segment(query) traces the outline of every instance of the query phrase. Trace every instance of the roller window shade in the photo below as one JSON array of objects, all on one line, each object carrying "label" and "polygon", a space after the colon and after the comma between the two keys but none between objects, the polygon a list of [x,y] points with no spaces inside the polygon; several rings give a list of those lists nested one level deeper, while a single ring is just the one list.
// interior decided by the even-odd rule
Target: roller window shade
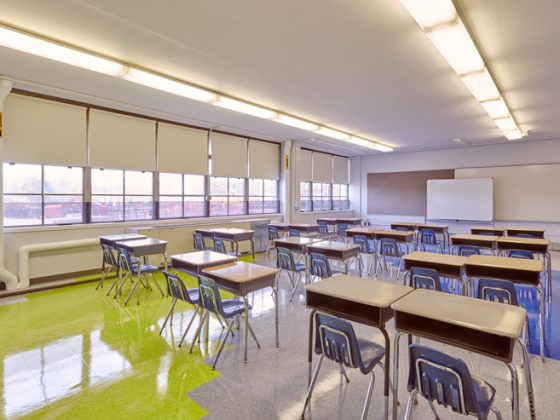
[{"label": "roller window shade", "polygon": [[208,175],[208,132],[203,130],[193,129],[171,124],[159,123],[157,132],[158,142],[158,170],[162,172],[182,173],[200,175]]},{"label": "roller window shade", "polygon": [[342,184],[349,184],[349,159],[337,156],[333,156],[333,183]]},{"label": "roller window shade", "polygon": [[212,165],[212,176],[225,177],[229,177],[248,178],[248,164],[247,139],[239,137],[217,133],[211,133]]},{"label": "roller window shade", "polygon": [[279,145],[256,140],[249,140],[249,177],[259,179],[279,179],[279,169],[280,149]]},{"label": "roller window shade", "polygon": [[155,121],[92,109],[89,118],[89,162],[91,167],[150,171],[156,171],[156,139]]},{"label": "roller window shade", "polygon": [[4,161],[9,162],[29,163],[70,166],[86,166],[87,162],[86,130],[87,112],[86,108],[25,96],[10,94],[6,99],[4,106]]},{"label": "roller window shade", "polygon": [[298,166],[299,177],[301,182],[312,182],[312,152],[307,150],[301,150],[300,152]]},{"label": "roller window shade", "polygon": [[317,152],[313,152],[313,182],[322,182],[331,183],[333,178],[332,155]]}]

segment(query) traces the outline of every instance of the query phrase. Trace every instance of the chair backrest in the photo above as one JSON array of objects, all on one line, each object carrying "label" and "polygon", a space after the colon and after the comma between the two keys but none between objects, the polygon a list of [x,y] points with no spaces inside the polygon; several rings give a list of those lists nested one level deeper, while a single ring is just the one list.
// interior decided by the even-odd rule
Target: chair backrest
[{"label": "chair backrest", "polygon": [[119,248],[119,259],[121,268],[135,275],[139,274],[138,273],[139,267],[138,265],[133,263],[132,260],[130,253],[125,249],[123,248]]},{"label": "chair backrest", "polygon": [[214,251],[219,253],[226,254],[227,254],[227,250],[225,244],[225,243],[222,239],[218,238],[214,238]]},{"label": "chair backrest", "polygon": [[458,256],[462,256],[467,257],[473,255],[481,255],[481,252],[479,248],[474,246],[466,245],[461,245],[457,247]]},{"label": "chair backrest", "polygon": [[300,231],[297,229],[290,228],[289,231],[289,237],[300,237]]},{"label": "chair backrest", "polygon": [[412,344],[409,349],[410,355],[409,359],[410,365],[408,385],[409,391],[416,389],[427,399],[440,405],[450,407],[455,412],[467,415],[475,415],[479,418],[484,418],[484,408],[479,405],[476,396],[473,381],[467,366],[463,360],[453,357],[434,349],[418,344]]},{"label": "chair backrest", "polygon": [[324,278],[332,277],[332,270],[331,270],[328,258],[324,255],[316,253],[310,253],[310,269],[311,275],[319,277]]},{"label": "chair backrest", "polygon": [[193,233],[193,237],[194,249],[200,251],[201,251],[205,250],[204,239],[203,235],[199,233]]},{"label": "chair backrest", "polygon": [[433,290],[438,291],[442,291],[440,279],[439,274],[436,270],[427,268],[419,267],[412,267],[410,273],[410,286],[414,288],[419,288]]},{"label": "chair backrest", "polygon": [[175,274],[164,270],[163,273],[165,277],[168,288],[168,294],[177,299],[185,301],[191,304],[198,304],[198,301],[193,301],[190,297],[188,290],[183,281]]},{"label": "chair backrest", "polygon": [[119,266],[118,265],[113,252],[113,248],[110,246],[105,244],[101,244],[101,245],[103,252],[103,261],[105,265],[109,265],[115,267]]},{"label": "chair backrest", "polygon": [[268,239],[271,241],[277,239],[279,239],[279,235],[278,228],[275,226],[268,225],[267,230],[268,228]]},{"label": "chair backrest", "polygon": [[337,234],[340,236],[346,236],[346,230],[348,229],[348,225],[342,223],[337,225]]},{"label": "chair backrest", "polygon": [[223,311],[221,297],[219,291],[219,289],[214,280],[201,275],[198,276],[199,283],[200,299],[200,303],[202,307],[210,312],[221,316],[227,318]]},{"label": "chair backrest", "polygon": [[477,298],[516,306],[520,306],[514,283],[508,280],[494,279],[478,279],[478,289]]},{"label": "chair backrest", "polygon": [[324,221],[318,221],[317,223],[319,227],[319,233],[324,234],[329,234],[328,224]]},{"label": "chair backrest", "polygon": [[402,254],[396,240],[392,238],[381,238],[380,243],[380,255],[388,257],[394,257],[401,258]]},{"label": "chair backrest", "polygon": [[535,258],[533,252],[526,250],[509,250],[507,255],[511,258],[530,259],[532,259],[531,260]]},{"label": "chair backrest", "polygon": [[437,239],[435,231],[432,229],[426,229],[428,228],[420,230],[420,242],[427,245],[437,245]]},{"label": "chair backrest", "polygon": [[356,368],[360,366],[361,360],[356,336],[352,325],[348,322],[337,317],[323,313],[317,312],[315,316],[316,330],[315,353],[322,354],[327,358],[337,363],[342,364],[350,368]]},{"label": "chair backrest", "polygon": [[520,233],[513,235],[508,235],[510,236],[524,238],[537,238],[537,236],[529,233]]},{"label": "chair backrest", "polygon": [[277,247],[277,267],[285,270],[292,271],[296,271],[295,263],[292,252],[288,249],[283,247]]},{"label": "chair backrest", "polygon": [[368,239],[365,235],[355,235],[353,238],[353,243],[360,246],[360,252],[363,253],[373,253],[373,250]]}]

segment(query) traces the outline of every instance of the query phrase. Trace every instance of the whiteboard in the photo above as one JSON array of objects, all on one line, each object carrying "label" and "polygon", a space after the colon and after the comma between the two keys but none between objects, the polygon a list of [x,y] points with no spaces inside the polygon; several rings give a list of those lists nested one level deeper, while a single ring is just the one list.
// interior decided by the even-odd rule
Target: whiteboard
[{"label": "whiteboard", "polygon": [[426,215],[428,219],[441,219],[483,221],[492,221],[494,217],[493,192],[493,182],[492,178],[474,178],[466,179],[427,180],[427,204]]}]

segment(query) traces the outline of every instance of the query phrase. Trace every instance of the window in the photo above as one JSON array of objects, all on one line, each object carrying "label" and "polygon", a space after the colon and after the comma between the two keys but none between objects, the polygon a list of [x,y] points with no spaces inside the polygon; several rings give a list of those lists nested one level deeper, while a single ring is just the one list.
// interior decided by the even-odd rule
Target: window
[{"label": "window", "polygon": [[241,178],[213,177],[210,177],[210,216],[215,216],[238,215],[246,214],[245,193],[245,179]]},{"label": "window", "polygon": [[311,183],[309,182],[300,182],[300,211],[311,211],[312,209],[311,190]]},{"label": "window", "polygon": [[4,226],[46,225],[78,223],[83,223],[83,168],[55,166],[4,163],[3,169],[4,207]]},{"label": "window", "polygon": [[332,184],[332,202],[333,210],[343,210],[349,208],[348,189],[348,184]]},{"label": "window", "polygon": [[205,185],[205,177],[201,175],[187,175],[167,173],[160,173],[159,178],[160,204],[159,202],[159,218],[166,218],[202,217],[206,216]]},{"label": "window", "polygon": [[92,222],[102,222],[115,221],[144,220],[153,218],[153,176],[151,172],[98,169],[92,169],[91,177],[92,193],[91,218]]},{"label": "window", "polygon": [[248,209],[250,214],[274,213],[278,212],[278,201],[277,196],[278,182],[275,180],[249,179],[249,198]]},{"label": "window", "polygon": [[332,210],[331,188],[331,184],[327,183],[322,183],[312,182],[312,209],[315,211],[328,210]]}]

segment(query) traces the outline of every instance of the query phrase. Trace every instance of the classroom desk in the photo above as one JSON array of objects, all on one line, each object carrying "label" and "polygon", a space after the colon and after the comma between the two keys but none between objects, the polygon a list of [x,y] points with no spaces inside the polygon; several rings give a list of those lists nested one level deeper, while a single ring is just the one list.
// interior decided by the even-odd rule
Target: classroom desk
[{"label": "classroom desk", "polygon": [[544,238],[545,229],[531,228],[507,228],[507,235],[509,236],[513,236],[522,234],[525,235],[531,235],[536,238]]},{"label": "classroom desk", "polygon": [[362,219],[360,218],[335,218],[337,224],[357,225],[361,225],[362,221]]},{"label": "classroom desk", "polygon": [[301,233],[309,234],[318,233],[319,231],[319,226],[318,224],[298,223],[296,224],[290,224],[288,225],[289,229],[293,229],[297,230]]},{"label": "classroom desk", "polygon": [[394,239],[396,242],[405,244],[408,254],[410,251],[409,243],[414,242],[415,234],[413,231],[401,231],[391,230],[375,229],[375,239],[379,240],[387,238],[390,239]]},{"label": "classroom desk", "polygon": [[176,270],[184,272],[196,277],[201,273],[203,269],[214,266],[228,264],[236,262],[237,258],[236,257],[219,253],[209,250],[199,251],[174,255],[171,256],[171,267]]},{"label": "classroom desk", "polygon": [[319,241],[311,244],[307,246],[308,253],[315,253],[325,255],[327,258],[342,261],[344,265],[344,273],[347,274],[348,270],[348,260],[352,258],[357,258],[358,260],[360,272],[361,272],[361,260],[357,257],[359,257],[360,246],[355,244],[350,244],[341,242],[329,241]]},{"label": "classroom desk", "polygon": [[[391,229],[404,228],[410,231],[414,231],[416,233],[420,233],[420,231],[424,229],[428,229],[433,230],[437,234],[441,234],[443,238],[443,243],[444,249],[448,248],[450,244],[449,228],[448,225],[425,223],[402,222],[395,222],[390,224]],[[419,235],[416,235],[417,240]]]},{"label": "classroom desk", "polygon": [[322,223],[326,224],[330,226],[333,226],[337,224],[337,219],[335,218],[319,218],[315,221],[317,221],[317,224]]},{"label": "classroom desk", "polygon": [[427,268],[436,270],[441,277],[455,278],[461,282],[462,288],[462,293],[465,294],[466,290],[465,278],[463,274],[463,267],[468,257],[464,257],[453,255],[432,253],[426,252],[412,252],[404,257],[404,264],[405,270],[404,283],[405,285],[408,277],[409,277],[411,268],[416,267]]},{"label": "classroom desk", "polygon": [[275,227],[280,235],[281,236],[285,236],[287,233],[289,229],[288,224],[286,223],[274,222],[276,223],[271,223],[267,224],[267,228],[270,226]]},{"label": "classroom desk", "polygon": [[320,238],[312,237],[287,237],[274,240],[276,247],[283,247],[299,253],[303,255],[306,255],[307,246],[311,244],[320,242],[324,241]]},{"label": "classroom desk", "polygon": [[508,280],[515,283],[527,285],[535,287],[538,293],[540,314],[539,326],[540,338],[540,348],[541,358],[544,362],[544,300],[543,289],[540,279],[540,275],[543,270],[543,261],[502,257],[473,255],[467,258],[465,265],[465,274],[470,285],[471,294],[474,293],[474,289],[473,278],[490,278]]},{"label": "classroom desk", "polygon": [[409,230],[410,231],[416,231],[418,227],[419,223],[407,222],[392,222],[390,226],[392,230],[396,230],[398,228],[404,228]]},{"label": "classroom desk", "polygon": [[168,242],[163,240],[151,238],[146,238],[142,239],[115,242],[116,247],[125,249],[127,251],[137,257],[144,257],[145,260],[147,256],[162,254],[164,261],[164,267],[167,268],[167,259],[165,254],[166,248]]},{"label": "classroom desk", "polygon": [[513,363],[513,351],[516,341],[520,344],[523,354],[523,364],[530,405],[531,418],[535,419],[534,399],[528,354],[524,344],[520,339],[526,316],[525,310],[519,307],[417,288],[391,305],[395,315],[395,327],[398,332],[395,336],[393,370],[393,419],[397,419],[399,347],[400,338],[406,334],[440,342],[496,359],[506,364],[511,374],[512,392],[512,419],[519,420],[519,383],[516,369]]},{"label": "classroom desk", "polygon": [[354,228],[354,227],[346,230],[346,236],[351,238],[358,235],[362,235],[367,237],[368,239],[375,240],[375,233],[378,229],[362,227]]},{"label": "classroom desk", "polygon": [[131,241],[129,240],[145,239],[146,237],[145,235],[141,235],[132,233],[127,233],[123,234],[105,235],[99,237],[101,245],[107,245],[113,248],[116,248],[115,244],[118,242]]},{"label": "classroom desk", "polygon": [[255,258],[253,237],[254,231],[250,230],[235,228],[213,228],[209,229],[196,229],[195,232],[200,234],[204,237],[213,239],[218,238],[232,243],[232,249],[236,255],[239,255],[239,242],[245,241],[249,241],[250,243],[251,254],[253,259]]},{"label": "classroom desk", "polygon": [[390,381],[390,339],[386,329],[386,322],[393,318],[393,311],[390,306],[396,301],[411,292],[411,288],[390,283],[368,280],[353,276],[341,275],[323,280],[306,286],[306,306],[311,309],[309,317],[308,338],[308,349],[309,379],[310,381],[313,351],[314,316],[317,311],[324,312],[352,321],[378,328],[381,332],[385,340],[385,370],[384,385],[385,407],[385,418],[388,418],[388,412]]},{"label": "classroom desk", "polygon": [[214,280],[221,288],[231,292],[242,298],[245,304],[244,319],[244,362],[247,362],[248,348],[248,294],[255,291],[268,287],[272,287],[275,307],[275,343],[277,348],[279,345],[279,322],[278,293],[276,282],[277,275],[281,270],[277,268],[273,268],[244,262],[235,262],[235,263],[206,268],[201,271],[204,275]]},{"label": "classroom desk", "polygon": [[506,228],[489,227],[479,226],[473,226],[475,227],[471,227],[471,234],[475,235],[479,235],[483,233],[492,233],[491,237],[492,236],[504,236],[506,231]]},{"label": "classroom desk", "polygon": [[492,252],[495,252],[495,244],[499,236],[495,236],[464,234],[455,234],[450,237],[451,243],[451,252],[452,254],[455,247],[463,245],[474,246],[482,248],[486,248],[492,250]]}]

